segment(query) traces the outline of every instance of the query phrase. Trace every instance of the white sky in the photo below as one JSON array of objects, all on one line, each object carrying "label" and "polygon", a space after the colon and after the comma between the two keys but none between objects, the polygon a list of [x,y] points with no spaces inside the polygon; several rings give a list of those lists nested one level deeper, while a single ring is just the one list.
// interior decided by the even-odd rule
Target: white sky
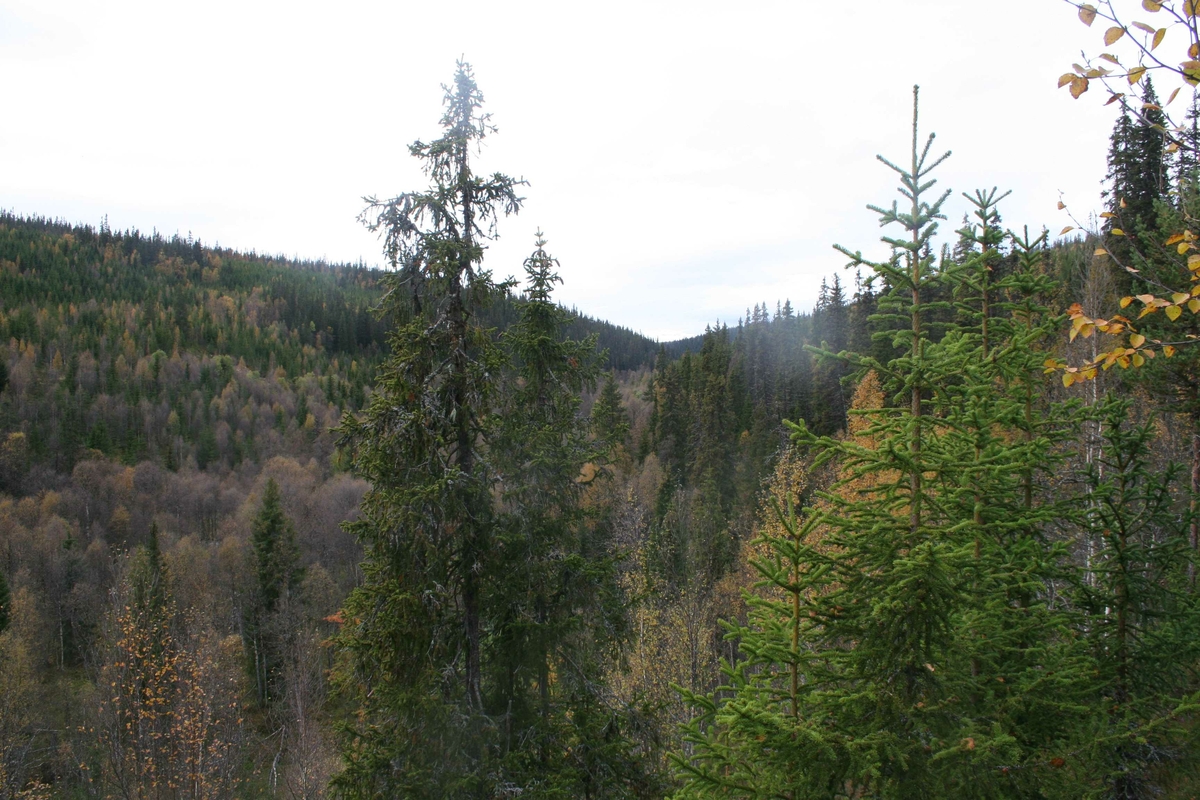
[{"label": "white sky", "polygon": [[753,303],[790,298],[798,308],[811,308],[822,276],[837,272],[844,262],[831,243],[879,252],[877,218],[863,206],[892,202],[894,181],[875,154],[903,160],[908,149],[912,84],[922,86],[922,128],[955,154],[940,171],[940,186],[955,189],[946,230],[955,229],[967,205],[958,192],[996,185],[1015,190],[1002,209],[1006,225],[1057,230],[1069,222],[1054,208],[1061,190],[1077,215],[1096,209],[1115,106],[1103,108],[1099,89],[1075,102],[1055,81],[1100,34],[1082,27],[1070,6],[1057,0],[959,0],[731,2],[417,2],[409,1],[324,3],[0,0],[0,72],[5,76],[0,127],[0,208],[95,224],[107,213],[112,227],[191,233],[209,244],[336,261],[380,262],[379,243],[355,221],[365,195],[391,196],[426,183],[405,145],[438,136],[442,91],[460,54],[472,63],[499,133],[487,141],[479,167],[529,179],[523,213],[505,221],[485,263],[500,277],[518,274],[540,225],[566,279],[557,297],[587,313],[665,339],[693,335],[718,318],[731,324]]}]

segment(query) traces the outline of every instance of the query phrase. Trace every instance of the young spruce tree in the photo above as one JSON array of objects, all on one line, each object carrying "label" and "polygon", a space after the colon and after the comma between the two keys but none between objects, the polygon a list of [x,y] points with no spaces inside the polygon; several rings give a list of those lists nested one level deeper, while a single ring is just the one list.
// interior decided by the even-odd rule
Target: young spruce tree
[{"label": "young spruce tree", "polygon": [[[872,269],[888,287],[877,316],[900,354],[885,362],[863,355],[823,353],[880,376],[886,406],[855,410],[854,438],[816,437],[802,423],[795,425],[795,441],[815,451],[814,468],[833,461],[841,479],[808,510],[780,509],[784,532],[765,535],[756,564],[770,595],[750,599],[754,610],[748,626],[730,626],[747,659],[727,667],[728,686],[706,697],[689,696],[702,713],[687,735],[695,751],[681,762],[688,797],[895,798],[1039,796],[1055,778],[1049,759],[1061,754],[1077,682],[1070,648],[1061,646],[1066,619],[1047,604],[1044,587],[1057,576],[1057,552],[1038,532],[1055,514],[1054,506],[1026,491],[1053,462],[1053,445],[1062,437],[1057,419],[1026,408],[1026,385],[1041,378],[1034,345],[1056,320],[1024,293],[1038,289],[1033,275],[1000,291],[989,276],[996,252],[994,191],[974,197],[980,224],[972,235],[977,248],[960,269],[941,272],[929,246],[948,192],[929,201],[932,170],[948,156],[929,157],[933,138],[920,145],[915,94],[911,161],[902,167],[880,158],[899,175],[906,206],[870,207],[904,234],[883,239],[896,255],[883,263],[840,248],[856,265]],[[1038,242],[1027,242],[1029,271],[1035,272]],[[958,322],[952,316],[948,296],[958,297]]]}]

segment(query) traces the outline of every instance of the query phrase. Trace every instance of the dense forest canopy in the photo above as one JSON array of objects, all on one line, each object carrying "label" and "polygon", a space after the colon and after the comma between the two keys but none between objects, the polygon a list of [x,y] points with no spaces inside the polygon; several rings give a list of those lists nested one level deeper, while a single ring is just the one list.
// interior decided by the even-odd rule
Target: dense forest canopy
[{"label": "dense forest canopy", "polygon": [[[1200,616],[1196,582],[1200,487],[1199,281],[1196,105],[1172,127],[1150,79],[1130,68],[1103,175],[1106,209],[1095,231],[1048,232],[1004,220],[1005,192],[992,187],[964,194],[973,211],[936,247],[949,191],[936,184],[944,156],[924,129],[914,90],[911,144],[901,159],[880,159],[898,178],[899,203],[872,205],[890,255],[871,261],[860,242],[841,246],[813,309],[764,302],[691,338],[663,344],[561,306],[552,231],[537,235],[523,264],[489,264],[486,245],[522,206],[523,181],[475,171],[480,148],[495,133],[470,66],[462,62],[446,92],[439,136],[410,146],[429,183],[369,204],[360,220],[380,237],[389,269],[264,257],[172,238],[2,213],[0,225],[0,798],[448,797],[627,798],[1190,797],[1197,789]],[[1170,13],[1195,34],[1196,8],[1145,2],[1146,13]],[[1062,82],[1078,97],[1089,76],[1090,63]],[[1077,3],[1085,24],[1103,11]]]}]

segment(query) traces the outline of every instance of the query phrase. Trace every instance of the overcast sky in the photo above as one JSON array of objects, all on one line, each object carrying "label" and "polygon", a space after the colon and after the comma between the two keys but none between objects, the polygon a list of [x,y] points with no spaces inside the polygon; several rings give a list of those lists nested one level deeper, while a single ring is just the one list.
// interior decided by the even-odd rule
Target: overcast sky
[{"label": "overcast sky", "polygon": [[967,205],[958,192],[996,185],[1014,192],[1002,209],[1006,225],[1060,230],[1067,222],[1056,208],[1060,191],[1078,214],[1096,209],[1114,111],[1094,95],[1075,102],[1055,81],[1096,37],[1060,0],[961,0],[730,2],[415,2],[409,1],[320,3],[0,0],[0,69],[6,78],[0,132],[0,208],[95,224],[106,214],[112,227],[195,235],[210,244],[335,261],[380,262],[378,241],[355,221],[365,195],[390,196],[425,185],[406,144],[438,135],[442,92],[460,54],[471,62],[499,133],[488,140],[478,165],[528,179],[522,214],[506,221],[485,262],[500,277],[518,274],[541,226],[566,279],[558,298],[591,314],[663,339],[692,335],[718,319],[733,324],[750,304],[788,299],[801,308],[811,308],[822,277],[842,270],[833,242],[879,253],[877,220],[865,204],[890,204],[895,181],[874,156],[906,157],[913,83],[922,85],[922,128],[955,154],[940,171],[941,186],[955,189],[948,229],[955,228]]}]

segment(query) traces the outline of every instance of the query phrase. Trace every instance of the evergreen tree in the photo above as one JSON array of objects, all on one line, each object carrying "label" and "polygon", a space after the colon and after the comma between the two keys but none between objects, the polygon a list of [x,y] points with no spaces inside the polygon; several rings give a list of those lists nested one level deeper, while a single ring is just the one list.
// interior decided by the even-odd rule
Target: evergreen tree
[{"label": "evergreen tree", "polygon": [[[819,798],[842,795],[892,798],[1036,796],[1054,782],[1044,754],[1062,751],[1080,675],[1065,639],[1066,618],[1038,590],[1059,577],[1056,552],[1038,532],[1058,516],[1057,502],[1028,495],[1029,478],[1053,466],[1054,443],[1063,437],[1057,418],[1026,417],[1024,384],[1040,376],[1032,346],[1056,323],[1045,309],[1018,297],[1020,289],[1036,288],[1036,275],[1011,286],[1007,330],[990,329],[985,312],[994,292],[985,276],[997,255],[992,234],[994,193],[977,195],[981,230],[973,235],[979,246],[960,269],[939,273],[929,245],[946,195],[929,202],[930,172],[950,154],[929,158],[933,137],[919,146],[915,92],[911,163],[896,167],[907,209],[870,207],[905,235],[883,238],[900,256],[877,264],[849,250],[853,265],[869,266],[892,287],[879,303],[906,351],[887,362],[845,353],[848,362],[883,377],[883,396],[903,401],[896,407],[860,410],[853,439],[818,437],[796,424],[796,440],[816,449],[815,467],[835,462],[841,479],[806,511],[780,510],[783,532],[760,541],[767,555],[755,563],[771,593],[751,600],[755,612],[748,626],[730,626],[748,660],[728,667],[729,684],[711,696],[688,695],[702,714],[687,734],[695,753],[679,762],[688,781],[684,796]],[[935,341],[930,322],[950,309],[938,298],[968,276],[961,297],[966,317]]]},{"label": "evergreen tree", "polygon": [[1174,188],[1177,193],[1177,205],[1180,209],[1194,207],[1200,190],[1200,96],[1193,92],[1192,102],[1185,115],[1183,128],[1177,135],[1180,144],[1175,167],[1175,184]]},{"label": "evergreen tree", "polygon": [[[1154,228],[1157,214],[1155,204],[1167,198],[1167,173],[1164,148],[1165,119],[1150,79],[1147,75],[1143,92],[1143,110],[1133,119],[1127,110],[1118,119],[1111,134],[1105,195],[1107,208],[1104,230],[1108,233],[1119,228],[1129,237]],[[1128,247],[1119,243],[1119,257],[1128,255]]]},{"label": "evergreen tree", "polygon": [[7,628],[11,619],[11,594],[8,582],[1,570],[0,572],[0,633],[3,633]]},{"label": "evergreen tree", "polygon": [[[582,389],[594,386],[604,354],[597,351],[595,336],[577,342],[562,337],[572,317],[552,300],[558,262],[547,253],[539,233],[537,248],[525,263],[527,292],[516,323],[501,337],[512,368],[496,426],[489,439],[502,492],[494,542],[500,556],[484,590],[491,634],[485,655],[485,712],[503,734],[491,742],[504,777],[491,783],[538,797],[639,797],[653,788],[625,733],[626,717],[605,695],[603,676],[611,646],[624,635],[625,617],[606,529],[583,504],[583,494],[597,477],[593,465],[611,446],[611,440],[589,440],[587,422],[579,413]],[[616,412],[608,414],[620,434],[619,395]]]},{"label": "evergreen tree", "polygon": [[630,420],[617,385],[614,373],[611,371],[606,374],[603,385],[591,412],[591,424],[598,441],[604,445],[610,452],[626,447],[630,429]]},{"label": "evergreen tree", "polygon": [[[824,359],[814,369],[814,392],[811,416],[805,420],[812,430],[823,434],[835,432],[845,428],[846,404],[841,382],[848,372],[845,362],[837,359]],[[839,354],[845,350],[849,341],[848,320],[849,315],[839,276],[835,274],[832,285],[828,285],[823,281],[821,290],[813,316],[814,337],[823,349]]]},{"label": "evergreen tree", "polygon": [[495,547],[494,468],[485,443],[502,357],[489,331],[481,328],[477,314],[498,291],[490,273],[481,267],[484,243],[495,235],[496,217],[519,210],[518,180],[499,174],[483,179],[471,170],[471,152],[493,130],[469,65],[460,63],[452,86],[446,88],[441,138],[411,145],[410,154],[424,162],[431,188],[371,203],[364,217],[371,229],[383,233],[386,256],[396,268],[385,308],[397,323],[390,336],[392,353],[364,415],[344,419],[342,431],[356,472],[373,484],[362,504],[362,518],[350,527],[364,546],[363,582],[346,601],[341,644],[348,660],[340,678],[360,711],[342,749],[346,767],[336,780],[336,789],[346,797],[409,796],[436,797],[487,796],[493,772],[489,745],[497,740],[497,722],[489,716],[483,674],[491,617],[484,603],[485,581],[495,575],[500,551]]},{"label": "evergreen tree", "polygon": [[1130,144],[1136,157],[1133,162],[1135,170],[1131,176],[1130,197],[1137,218],[1147,226],[1152,226],[1155,218],[1155,203],[1166,199],[1168,193],[1167,164],[1165,156],[1166,138],[1166,116],[1160,106],[1150,75],[1146,74],[1142,98],[1143,103],[1138,125],[1134,127]]},{"label": "evergreen tree", "polygon": [[141,609],[161,609],[165,607],[169,599],[167,570],[161,554],[158,527],[156,523],[152,523],[148,541],[145,547],[140,549],[138,558],[134,563],[130,580],[131,597],[133,604]]},{"label": "evergreen tree", "polygon": [[1149,467],[1154,436],[1152,424],[1129,423],[1131,402],[1109,398],[1102,412],[1105,440],[1102,457],[1089,467],[1087,479],[1093,501],[1084,516],[1085,534],[1098,544],[1090,573],[1076,586],[1078,607],[1086,614],[1083,630],[1095,661],[1090,697],[1092,708],[1091,724],[1078,731],[1079,745],[1087,752],[1087,774],[1098,790],[1115,799],[1162,796],[1161,774],[1165,764],[1194,766],[1185,716],[1195,708],[1196,665],[1200,656],[1200,609],[1187,584],[1187,566],[1192,560],[1188,536],[1191,512],[1178,491],[1178,468],[1173,463],[1160,473]]},{"label": "evergreen tree", "polygon": [[247,654],[259,704],[266,705],[279,698],[284,642],[287,633],[279,617],[291,600],[303,577],[294,525],[283,510],[279,487],[273,478],[268,479],[259,511],[253,522],[251,538],[252,569],[256,580],[252,596],[248,605],[244,626]]}]

